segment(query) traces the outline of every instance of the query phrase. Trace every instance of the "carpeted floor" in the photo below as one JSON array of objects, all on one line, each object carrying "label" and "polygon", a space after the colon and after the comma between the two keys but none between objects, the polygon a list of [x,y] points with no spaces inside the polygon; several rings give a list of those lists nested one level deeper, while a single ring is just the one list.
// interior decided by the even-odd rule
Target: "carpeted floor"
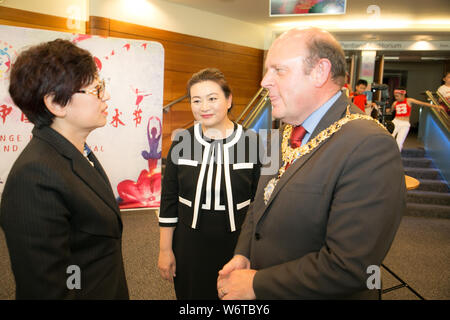
[{"label": "carpeted floor", "polygon": [[[404,216],[392,246],[387,256],[384,261],[384,264],[410,286],[426,299],[450,299],[450,219],[442,219]],[[406,288],[403,288],[384,294],[382,299],[391,300],[403,299],[407,300],[419,299]],[[383,270],[382,274],[383,290],[401,283],[387,272]]]},{"label": "carpeted floor", "polygon": [[160,277],[157,267],[157,263],[159,251],[159,230],[158,221],[154,211],[129,211],[131,212],[121,214],[124,222],[123,243],[123,251],[125,267],[130,294],[130,299],[147,300],[170,300],[175,299],[175,295],[172,283],[164,280]]}]

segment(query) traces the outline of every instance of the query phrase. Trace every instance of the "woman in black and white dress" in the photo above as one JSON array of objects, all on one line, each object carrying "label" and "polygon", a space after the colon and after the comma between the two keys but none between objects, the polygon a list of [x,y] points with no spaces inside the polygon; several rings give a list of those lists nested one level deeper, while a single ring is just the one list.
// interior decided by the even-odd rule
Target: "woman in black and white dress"
[{"label": "woman in black and white dress", "polygon": [[177,299],[217,299],[218,295],[216,287],[218,272],[232,256],[246,212],[255,194],[260,172],[260,163],[258,159],[258,139],[256,134],[231,121],[228,117],[228,112],[232,105],[232,93],[223,75],[219,70],[210,68],[199,71],[188,81],[187,90],[196,124],[192,127],[177,134],[167,157],[167,163],[163,181],[159,221],[160,229],[160,249],[158,265],[162,277],[167,280],[174,280]]}]

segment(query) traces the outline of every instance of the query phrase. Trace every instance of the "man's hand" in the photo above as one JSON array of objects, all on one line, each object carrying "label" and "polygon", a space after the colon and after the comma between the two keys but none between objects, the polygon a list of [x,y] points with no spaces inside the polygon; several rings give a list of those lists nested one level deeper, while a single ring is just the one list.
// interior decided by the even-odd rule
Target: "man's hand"
[{"label": "man's hand", "polygon": [[256,298],[253,288],[253,279],[257,271],[250,269],[243,269],[241,270],[234,270],[228,275],[219,279],[218,282],[218,292],[220,300],[252,300]]},{"label": "man's hand", "polygon": [[219,272],[219,280],[221,276],[225,276],[232,272],[232,271],[242,269],[249,269],[250,267],[250,262],[245,256],[239,255],[235,255]]},{"label": "man's hand", "polygon": [[253,289],[253,278],[257,271],[250,269],[250,261],[245,257],[241,255],[235,255],[219,272],[218,283],[217,285],[219,298],[223,300],[235,300],[239,299],[246,300],[256,299]]}]

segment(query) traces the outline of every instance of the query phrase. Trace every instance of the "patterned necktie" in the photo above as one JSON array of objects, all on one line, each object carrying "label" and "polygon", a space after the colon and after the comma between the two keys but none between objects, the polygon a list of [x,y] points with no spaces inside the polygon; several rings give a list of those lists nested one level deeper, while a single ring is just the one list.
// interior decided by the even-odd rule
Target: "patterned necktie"
[{"label": "patterned necktie", "polygon": [[[300,125],[301,126],[294,127],[291,133],[290,140],[289,140],[291,148],[296,148],[300,147],[303,139],[307,132],[305,128],[304,127]],[[286,169],[293,163],[291,162],[286,165]]]}]

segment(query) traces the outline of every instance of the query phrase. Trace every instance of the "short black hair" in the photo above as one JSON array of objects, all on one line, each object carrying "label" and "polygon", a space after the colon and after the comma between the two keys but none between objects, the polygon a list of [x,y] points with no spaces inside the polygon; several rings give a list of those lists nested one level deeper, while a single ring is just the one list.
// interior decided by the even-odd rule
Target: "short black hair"
[{"label": "short black hair", "polygon": [[362,84],[363,85],[367,87],[368,83],[367,81],[363,79],[359,79],[356,84],[356,86],[358,86]]},{"label": "short black hair", "polygon": [[11,69],[10,79],[9,92],[13,101],[32,123],[37,127],[49,126],[53,121],[54,116],[46,107],[44,101],[44,97],[48,95],[53,95],[54,101],[62,106],[66,106],[73,94],[82,88],[92,83],[97,75],[97,68],[92,55],[86,50],[78,47],[69,40],[56,39],[56,40],[45,42],[29,48],[19,54]]}]

